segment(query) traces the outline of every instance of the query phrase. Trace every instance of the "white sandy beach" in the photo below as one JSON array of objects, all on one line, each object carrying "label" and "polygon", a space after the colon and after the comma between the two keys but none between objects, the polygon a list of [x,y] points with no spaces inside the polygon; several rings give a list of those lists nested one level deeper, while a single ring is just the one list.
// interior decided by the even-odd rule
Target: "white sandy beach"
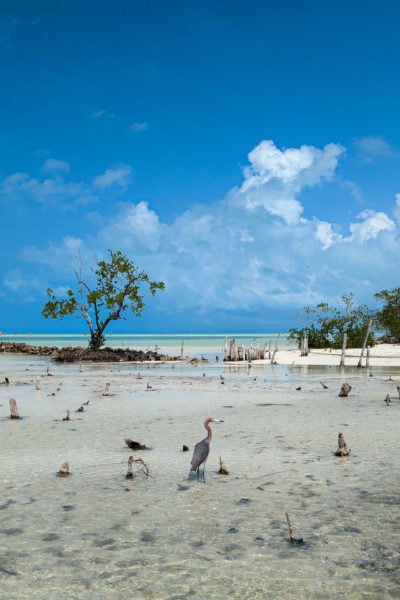
[{"label": "white sandy beach", "polygon": [[[339,366],[341,358],[341,349],[310,349],[308,356],[300,356],[300,349],[286,350],[278,350],[275,356],[276,364],[286,365]],[[369,367],[377,366],[382,367],[400,366],[400,345],[396,344],[378,344],[369,349]],[[357,366],[359,362],[362,350],[361,348],[357,349],[346,349],[345,358],[345,366]],[[364,352],[361,366],[365,367],[367,359],[367,349]]]}]

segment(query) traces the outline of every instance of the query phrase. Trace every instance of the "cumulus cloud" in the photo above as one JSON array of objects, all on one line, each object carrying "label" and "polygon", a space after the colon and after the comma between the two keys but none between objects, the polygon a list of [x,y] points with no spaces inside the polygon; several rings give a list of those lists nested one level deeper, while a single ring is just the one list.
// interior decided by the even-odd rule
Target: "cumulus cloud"
[{"label": "cumulus cloud", "polygon": [[304,145],[299,148],[278,149],[271,140],[264,140],[248,154],[249,164],[243,169],[244,181],[237,193],[231,197],[232,201],[241,204],[251,211],[260,206],[270,214],[281,218],[288,224],[295,224],[299,222],[304,208],[296,197],[304,187],[314,187],[322,182],[331,180],[334,175],[339,159],[346,150],[338,144],[328,144],[322,150],[314,147]]},{"label": "cumulus cloud", "polygon": [[97,188],[104,189],[112,187],[116,187],[120,188],[124,190],[128,187],[131,181],[132,168],[128,165],[119,165],[106,170],[103,174],[96,176],[93,181],[93,185]]},{"label": "cumulus cloud", "polygon": [[358,215],[360,222],[358,223],[351,223],[349,227],[352,236],[345,241],[350,242],[354,242],[358,244],[363,244],[369,240],[376,238],[381,232],[388,231],[395,231],[396,227],[395,222],[391,219],[385,213],[372,210],[366,210]]},{"label": "cumulus cloud", "polygon": [[[337,298],[344,291],[357,291],[373,293],[389,286],[393,262],[399,253],[398,230],[394,218],[400,216],[400,193],[397,197],[392,215],[370,208],[359,213],[356,220],[346,223],[346,216],[341,214],[341,223],[332,222],[321,215],[322,204],[314,204],[317,214],[306,219],[301,195],[306,188],[323,188],[322,197],[328,201],[345,149],[337,144],[329,144],[321,149],[310,146],[286,149],[278,149],[272,141],[263,141],[249,153],[249,163],[243,170],[243,179],[238,186],[228,191],[224,199],[207,205],[197,204],[188,208],[167,225],[147,202],[126,201],[113,204],[111,211],[91,213],[84,238],[71,234],[40,247],[32,245],[25,249],[24,259],[46,270],[46,276],[56,279],[51,286],[62,285],[78,253],[87,257],[106,255],[108,248],[118,249],[134,258],[134,262],[156,279],[164,280],[167,286],[162,299],[163,312],[170,315],[205,315],[224,314],[247,315],[250,320],[256,315],[264,318],[278,309],[295,312],[303,306]],[[94,179],[91,184],[82,185],[88,194],[105,192],[109,203],[109,189],[115,186],[120,190],[129,184],[132,167],[121,165],[109,169]],[[12,189],[31,184],[32,180],[26,173],[16,173],[1,184]]]},{"label": "cumulus cloud", "polygon": [[69,173],[70,171],[70,166],[67,162],[51,158],[46,160],[43,166],[43,170],[46,172],[55,172],[60,171],[65,173]]},{"label": "cumulus cloud", "polygon": [[33,177],[26,173],[15,173],[5,178],[0,184],[0,194],[14,201],[24,199],[22,198],[32,199],[43,204],[56,203],[68,205],[67,201],[78,200],[88,194],[85,184],[78,182],[67,182],[62,179],[57,177],[53,178],[49,177],[41,181]]},{"label": "cumulus cloud", "polygon": [[108,245],[113,244],[116,238],[125,248],[133,246],[141,249],[146,248],[153,252],[158,249],[163,228],[156,213],[148,207],[148,203],[144,202],[137,203],[139,204],[125,203],[120,205],[118,213],[108,222],[104,224],[99,231],[99,235],[102,241]]},{"label": "cumulus cloud", "polygon": [[334,244],[339,242],[343,239],[341,235],[333,231],[333,227],[332,224],[325,221],[318,221],[316,224],[316,237],[321,243],[323,249],[325,250]]}]

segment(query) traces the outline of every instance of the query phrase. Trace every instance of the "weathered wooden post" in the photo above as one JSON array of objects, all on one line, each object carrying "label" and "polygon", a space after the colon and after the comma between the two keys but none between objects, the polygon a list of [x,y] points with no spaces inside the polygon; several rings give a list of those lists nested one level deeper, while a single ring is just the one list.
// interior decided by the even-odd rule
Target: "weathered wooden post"
[{"label": "weathered wooden post", "polygon": [[105,391],[103,392],[103,396],[109,396],[110,394],[109,390],[110,388],[110,383],[106,383],[105,387]]},{"label": "weathered wooden post", "polygon": [[9,398],[10,410],[10,418],[13,419],[18,419],[20,418],[17,407],[16,400],[12,398],[10,400]]},{"label": "weathered wooden post", "polygon": [[229,352],[229,360],[232,361],[237,361],[238,355],[238,353],[236,347],[236,343],[235,339],[233,339],[230,341]]},{"label": "weathered wooden post", "polygon": [[222,474],[226,475],[229,474],[229,471],[228,471],[226,466],[222,458],[221,457],[219,458],[220,466],[219,473]]},{"label": "weathered wooden post", "polygon": [[345,354],[347,343],[347,335],[348,334],[344,333],[342,347],[341,357],[339,366],[341,367],[345,365]]},{"label": "weathered wooden post", "polygon": [[134,462],[133,456],[129,456],[128,463],[128,468],[126,476],[127,479],[132,479],[133,477],[133,460]]},{"label": "weathered wooden post", "polygon": [[36,390],[40,390],[41,389],[40,380],[40,376],[38,376],[37,375],[36,380],[35,386]]},{"label": "weathered wooden post", "polygon": [[372,318],[369,322],[367,329],[366,335],[364,340],[363,345],[361,352],[360,358],[358,364],[358,368],[361,368],[363,355],[365,351],[371,326],[373,321],[372,322]]},{"label": "weathered wooden post", "polygon": [[350,455],[351,450],[348,448],[342,433],[338,433],[338,448],[336,452],[335,453],[336,456],[346,456]]},{"label": "weathered wooden post", "polygon": [[181,358],[183,358],[184,348],[184,341],[182,338],[181,345]]},{"label": "weathered wooden post", "polygon": [[352,388],[348,383],[343,383],[341,387],[341,389],[339,393],[339,397],[347,397]]},{"label": "weathered wooden post", "polygon": [[69,474],[69,464],[68,462],[64,462],[61,466],[59,471],[58,474],[61,477],[67,477]]},{"label": "weathered wooden post", "polygon": [[308,356],[309,351],[308,344],[308,336],[304,336],[301,340],[301,356]]},{"label": "weathered wooden post", "polygon": [[278,334],[275,344],[275,346],[271,359],[271,365],[276,364],[275,360],[275,356],[278,350],[278,342],[281,334],[279,332],[279,336]]}]

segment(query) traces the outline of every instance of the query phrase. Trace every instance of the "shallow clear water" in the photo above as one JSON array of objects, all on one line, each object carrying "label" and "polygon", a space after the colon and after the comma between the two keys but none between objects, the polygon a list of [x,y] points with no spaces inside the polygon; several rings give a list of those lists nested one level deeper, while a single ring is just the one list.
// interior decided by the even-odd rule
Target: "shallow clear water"
[{"label": "shallow clear water", "polygon": [[[274,350],[276,343],[280,349],[294,347],[285,334],[269,333],[241,334],[234,333],[218,334],[114,334],[106,334],[105,347],[127,347],[145,351],[150,350],[173,356],[187,356],[191,358],[203,356],[214,361],[217,355],[221,360],[224,356],[224,351],[228,349],[230,340],[235,339],[238,346],[253,347],[262,346]],[[18,343],[25,343],[30,345],[63,347],[70,346],[84,346],[88,344],[88,335],[80,334],[9,334],[1,333],[0,341],[8,341]]]},{"label": "shallow clear water", "polygon": [[[52,365],[47,376],[48,361],[38,357],[0,355],[0,380],[6,375],[12,384],[0,386],[0,596],[9,599],[58,598],[91,600],[130,597],[137,599],[241,599],[400,598],[399,505],[400,450],[399,446],[400,402],[396,388],[400,383],[399,368],[341,369],[336,367],[228,366],[221,363],[149,366],[145,365]],[[205,436],[203,421],[209,415],[225,421],[214,425],[205,483],[187,478],[194,444]],[[129,455],[143,458],[151,473],[147,478],[135,462],[133,480],[125,479]],[[334,457],[340,430],[353,451],[349,458]],[[146,444],[148,449],[134,453],[123,443],[126,436]],[[290,544],[285,512],[289,514],[296,537],[305,539],[303,545]],[[21,419],[9,419],[9,398],[16,398]],[[71,476],[60,479],[56,474],[64,460],[70,463]],[[349,398],[337,397],[343,380],[353,385]],[[230,475],[218,475],[220,455],[224,459]],[[390,407],[383,403],[387,392],[393,399]],[[67,409],[71,412],[71,421],[62,421]],[[82,414],[75,411],[89,400]],[[111,395],[103,396],[108,381]],[[190,452],[182,452],[183,443],[190,447]],[[39,375],[41,390],[34,389]]]}]

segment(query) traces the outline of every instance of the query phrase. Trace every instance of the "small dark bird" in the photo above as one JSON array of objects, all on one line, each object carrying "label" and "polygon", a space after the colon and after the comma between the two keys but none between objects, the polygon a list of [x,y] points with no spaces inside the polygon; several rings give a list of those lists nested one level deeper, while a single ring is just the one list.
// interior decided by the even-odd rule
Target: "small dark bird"
[{"label": "small dark bird", "polygon": [[199,479],[199,473],[200,467],[203,463],[203,469],[202,476],[205,483],[205,463],[209,453],[210,447],[210,443],[212,436],[212,431],[210,427],[209,423],[219,423],[223,422],[222,420],[213,418],[207,418],[204,423],[204,427],[205,427],[208,433],[207,437],[201,441],[196,444],[191,461],[191,465],[190,472],[197,472],[197,479]]}]

